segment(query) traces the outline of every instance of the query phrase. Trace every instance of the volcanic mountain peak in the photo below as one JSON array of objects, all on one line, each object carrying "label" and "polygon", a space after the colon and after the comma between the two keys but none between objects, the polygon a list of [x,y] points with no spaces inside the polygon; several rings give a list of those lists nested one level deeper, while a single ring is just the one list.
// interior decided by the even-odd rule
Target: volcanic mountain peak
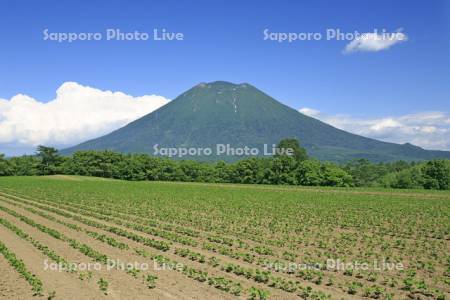
[{"label": "volcanic mountain peak", "polygon": [[[132,152],[153,153],[153,145],[164,147],[214,147],[218,144],[229,144],[238,147],[244,146],[261,148],[265,145],[277,144],[283,138],[297,138],[312,156],[323,160],[342,161],[358,158],[366,158],[374,161],[415,160],[429,159],[437,157],[450,158],[450,152],[440,151],[429,151],[409,144],[403,145],[383,142],[349,133],[331,126],[311,117],[301,114],[296,110],[284,105],[248,83],[234,84],[223,80],[207,83],[200,83],[157,110],[109,134],[62,151],[63,154],[69,154],[79,150],[97,150],[106,149],[124,152]],[[208,157],[209,160],[216,159],[234,160],[240,157]],[[202,157],[192,157],[192,159],[206,159]]]}]

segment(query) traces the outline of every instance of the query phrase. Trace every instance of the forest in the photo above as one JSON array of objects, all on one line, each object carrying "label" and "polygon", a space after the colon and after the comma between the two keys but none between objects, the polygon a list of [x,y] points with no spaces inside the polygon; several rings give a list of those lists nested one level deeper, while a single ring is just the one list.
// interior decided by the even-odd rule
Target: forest
[{"label": "forest", "polygon": [[55,148],[43,146],[37,147],[36,155],[27,155],[9,158],[0,154],[0,176],[20,176],[53,175],[57,174],[91,176],[138,181],[144,180],[155,181],[169,181],[225,183],[318,186],[406,188],[446,190],[450,188],[450,160],[444,159],[435,159],[427,161],[415,162],[398,161],[387,163],[373,163],[365,159],[356,159],[343,164],[324,162],[311,158],[295,139],[284,139],[277,145],[281,149],[293,149],[293,155],[276,155],[272,157],[255,157],[243,159],[233,163],[227,163],[222,161],[214,162],[200,162],[192,160],[177,160],[145,154],[125,154],[108,150],[100,151],[79,151],[70,156],[61,156]]}]

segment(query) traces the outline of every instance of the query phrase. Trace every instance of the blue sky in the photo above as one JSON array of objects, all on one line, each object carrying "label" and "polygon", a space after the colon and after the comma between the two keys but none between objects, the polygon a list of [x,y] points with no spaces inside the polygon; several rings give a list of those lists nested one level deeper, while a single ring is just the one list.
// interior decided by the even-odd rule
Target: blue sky
[{"label": "blue sky", "polygon": [[[25,94],[40,102],[55,100],[57,89],[65,82],[72,82],[102,90],[118,91],[135,96],[156,94],[171,99],[198,83],[219,80],[250,83],[293,108],[310,108],[316,116],[328,121],[337,116],[362,120],[375,120],[434,112],[444,113],[446,123],[450,104],[450,5],[445,1],[203,1],[15,1],[7,0],[0,3],[0,35],[2,42],[0,61],[0,99],[10,100],[16,94]],[[319,32],[323,34],[328,28],[339,29],[343,32],[371,32],[376,29],[394,32],[400,28],[408,40],[381,51],[359,51],[344,55],[343,50],[349,42],[332,40],[283,42],[263,40],[263,30],[268,28],[272,32]],[[124,32],[133,31],[152,32],[154,28],[184,33],[184,41],[81,41],[61,43],[43,40],[43,30],[48,28],[50,32],[103,32],[108,28],[117,28]],[[450,147],[447,142],[439,148]]]}]

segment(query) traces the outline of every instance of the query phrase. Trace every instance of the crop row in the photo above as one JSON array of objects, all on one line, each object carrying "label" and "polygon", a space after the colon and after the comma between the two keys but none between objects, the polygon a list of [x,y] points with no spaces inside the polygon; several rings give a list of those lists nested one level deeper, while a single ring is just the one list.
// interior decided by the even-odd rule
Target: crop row
[{"label": "crop row", "polygon": [[[200,237],[201,233],[193,229],[180,226],[161,221],[157,221],[153,219],[148,219],[149,216],[145,216],[142,211],[137,210],[137,211],[133,209],[134,214],[130,215],[129,213],[119,212],[118,213],[117,208],[114,204],[105,202],[100,204],[96,201],[90,202],[86,205],[78,203],[71,202],[57,201],[51,201],[47,199],[38,198],[34,197],[33,199],[40,202],[47,203],[56,204],[54,203],[62,204],[66,204],[70,203],[70,206],[90,210],[101,213],[106,215],[113,216],[126,219],[132,217],[146,225],[157,228],[163,229],[163,230],[176,232],[187,236],[194,237]],[[20,199],[25,199],[29,196],[17,193],[17,191],[13,191],[15,195],[12,195],[4,192],[0,192],[0,195],[4,197],[13,198],[13,200]],[[125,209],[122,206],[121,211],[127,211],[132,209],[131,207]],[[138,215],[142,216],[144,217],[138,217]]]},{"label": "crop row", "polygon": [[[310,247],[320,249],[324,249],[317,253],[317,257],[326,252],[334,253],[333,252],[342,254],[347,258],[352,256],[354,251],[350,250],[356,249],[357,245],[363,243],[367,246],[361,256],[363,256],[370,251],[377,251],[371,247],[377,246],[378,237],[372,237],[364,235],[362,237],[358,238],[350,233],[340,234],[340,242],[335,248],[332,242],[326,242],[326,235],[318,234],[321,240],[309,240],[308,234],[304,236],[300,234],[298,236],[302,239],[302,243],[306,245],[309,243]],[[351,281],[343,286],[343,289],[350,294],[355,290],[363,295],[372,295],[373,298],[383,289],[375,285],[365,288],[357,282],[354,285]],[[262,260],[252,254],[239,251],[234,251],[241,255],[236,256],[234,252],[228,252],[230,257],[234,256],[246,262],[251,263],[255,262],[259,265],[262,265]],[[223,249],[233,250],[232,248],[228,248],[229,243],[223,239],[221,235],[213,234],[215,235],[208,235],[210,244],[214,243],[223,245]],[[389,243],[381,245],[386,249],[397,249],[402,252],[407,251],[404,249],[408,249],[412,250],[410,244],[405,244],[403,240],[399,240],[398,244],[393,247]],[[304,274],[298,274],[302,279],[317,283],[322,281],[321,275],[310,272],[304,272]],[[269,253],[270,249],[266,252],[266,249],[253,247],[251,248],[247,248],[243,246],[247,249],[251,249],[257,256],[265,253]],[[283,253],[283,259],[291,261],[296,259],[296,253]],[[343,274],[347,276],[342,278],[351,278],[354,280],[359,279],[361,275],[356,273],[351,274]],[[369,273],[367,279],[371,283],[374,277],[374,275]],[[436,247],[439,245],[430,244],[428,248]],[[288,232],[294,228],[292,227],[286,227],[287,231]],[[230,215],[230,218],[236,223],[234,216]],[[383,279],[374,279],[382,282],[386,280]],[[314,228],[311,233],[317,233]],[[236,245],[234,241],[232,241],[232,246]],[[325,227],[324,231],[328,231],[329,229]],[[399,288],[404,289],[404,286],[399,286]],[[224,250],[221,254],[226,255]],[[385,251],[384,253],[389,254],[390,252]],[[420,279],[414,279],[419,282],[420,282]],[[261,222],[262,226],[267,226]],[[426,260],[425,264],[430,264]],[[260,223],[256,222],[253,226]],[[126,210],[125,208],[121,208],[121,210]],[[418,261],[421,258],[417,257]],[[226,242],[220,242],[224,240]]]},{"label": "crop row", "polygon": [[[136,253],[144,257],[148,257],[155,261],[160,266],[171,270],[175,270],[187,277],[202,283],[206,283],[220,290],[224,291],[233,295],[238,296],[243,292],[243,288],[240,282],[235,281],[231,279],[220,276],[212,276],[208,274],[208,272],[184,265],[176,261],[159,254],[153,255],[142,249],[135,249]],[[248,291],[249,299],[267,299],[267,297],[251,298],[251,295],[258,291],[262,295],[268,295],[268,292],[254,287],[251,287]],[[185,255],[187,252],[180,249],[176,252],[182,257],[189,256],[189,254]]]},{"label": "crop row", "polygon": [[[18,218],[24,222],[45,232],[56,238],[57,238],[63,241],[67,241],[71,247],[78,250],[85,255],[101,263],[106,264],[107,262],[107,256],[99,252],[84,244],[80,243],[73,239],[71,239],[62,234],[58,234],[56,230],[51,229],[32,220],[14,211],[0,205],[0,209]],[[208,280],[209,284],[214,286],[219,289],[232,293],[234,295],[239,295],[242,289],[240,287],[240,283],[235,283],[231,280],[220,277],[206,277],[207,273],[187,266],[183,266],[182,274],[201,282]],[[162,256],[154,256],[155,261],[160,264],[168,264],[172,265],[177,264]],[[181,254],[182,251],[177,254]],[[133,275],[130,271],[129,273]]]},{"label": "crop row", "polygon": [[[71,203],[71,205],[82,207],[83,211],[75,210],[70,205],[63,205],[65,209],[68,209],[75,212],[89,215],[90,216],[119,224],[146,233],[159,236],[158,234],[141,225],[137,225],[132,223],[122,221],[129,216],[105,209],[105,203],[102,203],[102,208],[97,210],[92,207],[96,205],[89,205],[89,209],[75,203]],[[229,248],[217,246],[209,246],[204,243],[203,245],[205,250],[217,252],[235,259],[241,259],[252,264],[255,258],[253,254],[244,252],[240,250],[238,251]],[[271,248],[264,246],[249,247],[249,245],[237,239],[239,249],[240,248],[248,249],[257,255],[268,256],[273,256],[277,257]],[[208,235],[207,238],[210,242],[221,244],[225,246],[230,246],[234,243],[233,239],[216,235]],[[292,262],[296,259],[297,255],[287,251],[283,251],[282,258]],[[172,241],[176,241],[186,245],[195,246],[197,242],[192,242],[189,240],[184,240],[177,237],[171,239]],[[314,249],[308,252],[309,260],[316,262],[318,257],[329,256],[325,253],[317,253],[315,260],[310,255],[318,250]],[[113,215],[118,216],[123,216],[122,219],[100,216],[104,214],[109,216]],[[55,202],[43,200],[51,205],[56,205]],[[94,214],[89,210],[95,210],[99,213]],[[319,245],[319,249],[326,247],[325,245],[321,246]],[[135,223],[139,218],[133,218]],[[153,220],[148,222],[153,224]],[[277,258],[277,263],[279,264],[279,259]],[[122,207],[121,210],[125,210]]]},{"label": "crop row", "polygon": [[[168,231],[174,231],[191,237],[198,238],[204,236],[211,242],[232,246],[236,242],[238,243],[241,249],[244,244],[241,240],[235,241],[234,239],[217,235],[203,234],[190,228],[169,224],[165,224],[154,220],[144,219],[136,215],[131,215],[127,213],[118,212],[118,207],[106,208],[107,204],[103,203],[100,207],[97,208],[95,203],[89,205],[84,205],[70,202],[70,203],[59,201],[52,201],[41,199],[33,199],[33,201],[44,203],[48,205],[55,206],[77,213],[83,214],[114,223],[130,228],[186,245],[196,247],[198,242],[192,239],[187,238],[187,239],[167,232]],[[251,249],[251,250],[262,255],[273,255],[273,251],[263,246],[257,246]],[[23,198],[14,196],[14,195],[5,194],[4,196],[12,197],[16,200],[26,200]],[[147,228],[149,226],[163,228],[166,232]],[[124,220],[129,220],[132,219],[132,223],[122,221]],[[121,212],[126,209],[120,208]],[[142,211],[138,214],[142,216]]]},{"label": "crop row", "polygon": [[[243,253],[238,251],[234,251],[233,249],[221,246],[216,246],[212,244],[208,243],[204,243],[203,248],[207,250],[220,253],[220,254],[228,256],[235,259],[241,259],[252,264],[255,258],[254,255],[247,253]],[[218,236],[213,236],[215,237],[209,239],[217,242],[221,244],[228,244],[226,245],[232,244],[232,240],[224,239]],[[265,254],[269,255],[270,249],[263,247],[255,247],[257,252],[258,252],[262,255]],[[258,264],[263,262],[267,263],[267,259],[258,258]],[[51,216],[48,216],[52,219],[56,219]],[[177,251],[174,253],[180,255]],[[82,219],[78,218],[78,220],[83,221]],[[94,222],[90,221],[91,225]],[[133,240],[138,241],[137,238]],[[73,216],[69,214],[68,216]],[[192,254],[194,252],[191,252],[191,256]]]},{"label": "crop row", "polygon": [[19,219],[25,223],[40,230],[41,231],[61,241],[66,242],[73,248],[84,254],[89,257],[96,261],[106,264],[107,262],[107,256],[95,250],[89,246],[85,244],[79,242],[74,239],[70,238],[54,229],[47,227],[32,220],[12,210],[2,206],[0,206],[0,210],[4,211],[9,214]]},{"label": "crop row", "polygon": [[154,239],[143,237],[133,233],[114,226],[105,225],[105,224],[89,219],[73,214],[69,213],[59,209],[38,204],[27,201],[21,200],[17,200],[19,201],[36,207],[45,210],[55,213],[64,217],[69,218],[89,226],[104,230],[127,238],[162,251],[166,251],[170,249],[170,244],[164,241],[159,241]]},{"label": "crop row", "polygon": [[8,221],[6,219],[0,218],[0,224],[7,228],[21,238],[30,243],[37,249],[55,262],[62,266],[65,271],[70,272],[75,272],[71,267],[71,265],[67,260],[60,256],[54,251],[49,248],[49,247],[44,245],[23,231],[19,228]]},{"label": "crop row", "polygon": [[26,281],[30,284],[35,295],[41,295],[43,290],[43,285],[41,280],[35,275],[29,272],[22,260],[16,257],[16,255],[8,249],[4,243],[0,241],[0,252],[6,259],[9,263],[20,275],[24,277]]},{"label": "crop row", "polygon": [[106,243],[116,248],[123,249],[129,249],[128,245],[124,243],[120,242],[113,238],[81,227],[75,224],[67,222],[60,220],[45,212],[36,210],[36,209],[19,204],[19,203],[3,199],[1,200],[5,202],[14,206],[17,206],[30,212],[62,225],[63,225],[78,232],[83,232],[95,239],[104,243]]},{"label": "crop row", "polygon": [[[73,249],[77,250],[81,253],[90,258],[105,265],[108,263],[108,257],[104,254],[83,243],[81,243],[74,239],[70,238],[54,229],[49,228],[30,219],[12,210],[2,206],[0,206],[0,210],[2,210],[15,217],[27,224],[38,229],[43,232],[48,234],[53,237],[64,242],[68,243]],[[157,278],[150,276],[144,277],[146,283],[149,288],[153,288]],[[101,278],[98,283],[101,290],[105,292],[106,295],[108,284],[105,280]],[[136,273],[131,269],[127,268],[125,271],[132,276],[136,278]],[[11,228],[17,228],[18,233],[21,230],[16,227],[8,222]],[[68,263],[60,258],[61,263],[62,261],[67,267]],[[59,255],[58,257],[55,253],[52,258],[58,259]],[[7,224],[7,222],[2,222],[2,224]],[[27,234],[19,233],[24,236]],[[72,270],[69,268],[67,269],[70,271]]]},{"label": "crop row", "polygon": [[[219,244],[218,246],[211,243],[203,243],[203,249],[214,252],[217,252],[235,259],[241,259],[246,262],[252,263],[255,259],[255,255],[247,252],[237,251],[224,246],[220,246],[220,244],[229,245],[227,246],[233,245],[233,239],[222,237],[217,235],[215,236],[209,236],[207,239],[212,242]],[[96,218],[100,218],[103,220],[116,223],[138,231],[150,234],[154,234],[154,231],[147,231],[145,226],[124,222],[115,218],[105,217],[98,214],[92,214],[91,212],[84,210],[79,210],[68,207],[64,207],[64,209],[77,213],[87,215]],[[264,246],[257,246],[250,249],[258,255],[274,255],[273,250]],[[42,206],[30,201],[26,202],[22,199],[16,201],[24,202],[30,205],[34,205],[40,208],[52,211],[53,212],[58,212],[53,208],[49,208],[46,206]],[[89,224],[99,228],[99,226],[94,222],[75,216],[76,220],[84,223],[89,222]],[[196,246],[197,243],[189,242],[185,243],[181,242],[182,244],[186,244],[192,246]],[[74,216],[66,213],[66,217],[74,218]],[[56,205],[55,203],[51,203],[50,206]],[[180,243],[180,239],[176,240]]]},{"label": "crop row", "polygon": [[[207,235],[207,240],[218,244],[217,246],[210,243],[203,243],[203,249],[214,252],[217,252],[235,259],[241,259],[246,262],[252,263],[255,259],[255,255],[241,250],[234,250],[225,246],[231,246],[236,242],[239,249],[248,249],[257,255],[266,256],[276,256],[273,250],[265,246],[259,245],[252,247],[240,240],[235,241],[234,239],[217,235]],[[145,226],[134,224],[140,218],[133,217],[133,223],[125,222],[123,220],[130,217],[122,213],[117,213],[117,208],[113,211],[109,211],[103,206],[97,210],[92,207],[96,205],[90,205],[88,209],[81,205],[70,202],[70,205],[58,204],[52,201],[42,200],[48,205],[60,207],[67,210],[81,214],[85,214],[89,216],[118,224],[146,233],[158,236],[154,231],[149,230]],[[197,242],[190,240],[181,239],[176,237],[169,240],[196,247]],[[296,255],[287,251],[283,251],[283,258],[290,261],[294,261]],[[81,209],[75,209],[71,205],[81,207]],[[158,235],[161,237],[167,238],[167,236]],[[117,218],[118,215],[122,217],[121,219]],[[95,214],[91,211],[98,211]],[[116,219],[111,217],[111,216],[116,216]],[[149,223],[154,223],[152,219]],[[192,231],[191,229],[187,229],[187,231]],[[219,246],[221,243],[224,246]],[[180,232],[182,230],[178,227]],[[145,222],[142,219],[141,222]]]},{"label": "crop row", "polygon": [[[270,286],[271,287],[278,288],[285,291],[289,292],[293,292],[298,289],[303,289],[301,288],[297,288],[293,281],[287,281],[284,279],[271,276],[269,277],[270,272],[266,271],[261,271],[257,270],[253,272],[257,275],[249,277],[246,276],[247,279],[251,278],[252,279],[256,282],[261,282],[266,284]],[[272,281],[277,283],[273,284],[270,284],[263,278],[267,278],[265,277],[273,279]],[[320,284],[320,282],[316,281],[315,282],[316,284]],[[239,268],[243,269],[244,268],[240,267],[236,269],[239,270]],[[112,232],[117,234],[117,232],[111,231]],[[241,274],[237,274],[234,272],[237,275],[243,275]],[[60,210],[56,210],[57,213]],[[140,241],[135,239],[135,240],[139,242]],[[228,267],[227,269],[223,269],[225,270],[229,269]],[[45,209],[46,207],[42,208]],[[89,221],[92,222],[94,221]],[[226,253],[221,253],[224,254]]]},{"label": "crop row", "polygon": [[[197,242],[191,238],[182,236],[173,232],[168,231],[155,228],[155,223],[151,221],[145,222],[145,224],[135,224],[123,221],[127,219],[123,215],[110,213],[105,209],[100,209],[96,210],[92,205],[88,208],[76,208],[75,205],[67,205],[46,200],[38,200],[34,199],[34,201],[44,203],[48,205],[56,206],[74,213],[78,213],[98,219],[110,222],[127,227],[128,228],[144,232],[148,234],[186,245],[197,246]],[[191,236],[195,236],[199,235],[195,231],[187,229],[183,230],[179,227],[176,227],[175,230]],[[24,199],[18,197],[14,197],[14,200],[23,201]],[[171,226],[168,225],[164,227],[173,230]],[[112,216],[116,215],[116,217]]]},{"label": "crop row", "polygon": [[[207,263],[216,267],[220,267],[221,270],[227,273],[232,273],[238,276],[244,277],[248,280],[250,279],[258,283],[264,284],[270,287],[282,290],[291,293],[298,291],[303,291],[304,289],[299,282],[295,282],[291,280],[287,280],[283,278],[275,276],[269,271],[264,271],[257,269],[243,267],[232,263],[228,263],[221,265],[219,261],[214,257],[209,257],[208,259],[200,253],[183,248],[177,248],[174,253],[178,255],[200,263]],[[317,295],[321,295],[321,299],[326,299],[328,296],[317,291]]]}]

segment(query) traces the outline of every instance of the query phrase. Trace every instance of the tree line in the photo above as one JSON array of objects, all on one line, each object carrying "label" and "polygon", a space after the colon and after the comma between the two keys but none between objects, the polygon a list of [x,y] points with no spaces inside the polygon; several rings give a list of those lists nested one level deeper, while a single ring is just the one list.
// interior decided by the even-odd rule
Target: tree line
[{"label": "tree line", "polygon": [[415,188],[450,190],[450,160],[438,159],[422,162],[411,162],[399,161],[391,163],[373,163],[364,159],[355,160],[342,165],[329,162],[322,162],[308,157],[305,149],[300,146],[298,141],[294,139],[285,139],[279,143],[278,148],[293,149],[293,155],[278,155],[268,158],[256,157],[244,159],[233,163],[226,163],[222,161],[210,163],[187,160],[176,160],[144,154],[125,154],[107,150],[103,151],[79,151],[70,156],[60,156],[57,150],[51,147],[39,146],[35,155],[26,155],[18,157],[7,158],[0,154],[0,176],[17,176],[50,175],[58,174],[92,176],[127,180],[174,181],[221,183],[265,184],[318,186],[362,187]]}]

